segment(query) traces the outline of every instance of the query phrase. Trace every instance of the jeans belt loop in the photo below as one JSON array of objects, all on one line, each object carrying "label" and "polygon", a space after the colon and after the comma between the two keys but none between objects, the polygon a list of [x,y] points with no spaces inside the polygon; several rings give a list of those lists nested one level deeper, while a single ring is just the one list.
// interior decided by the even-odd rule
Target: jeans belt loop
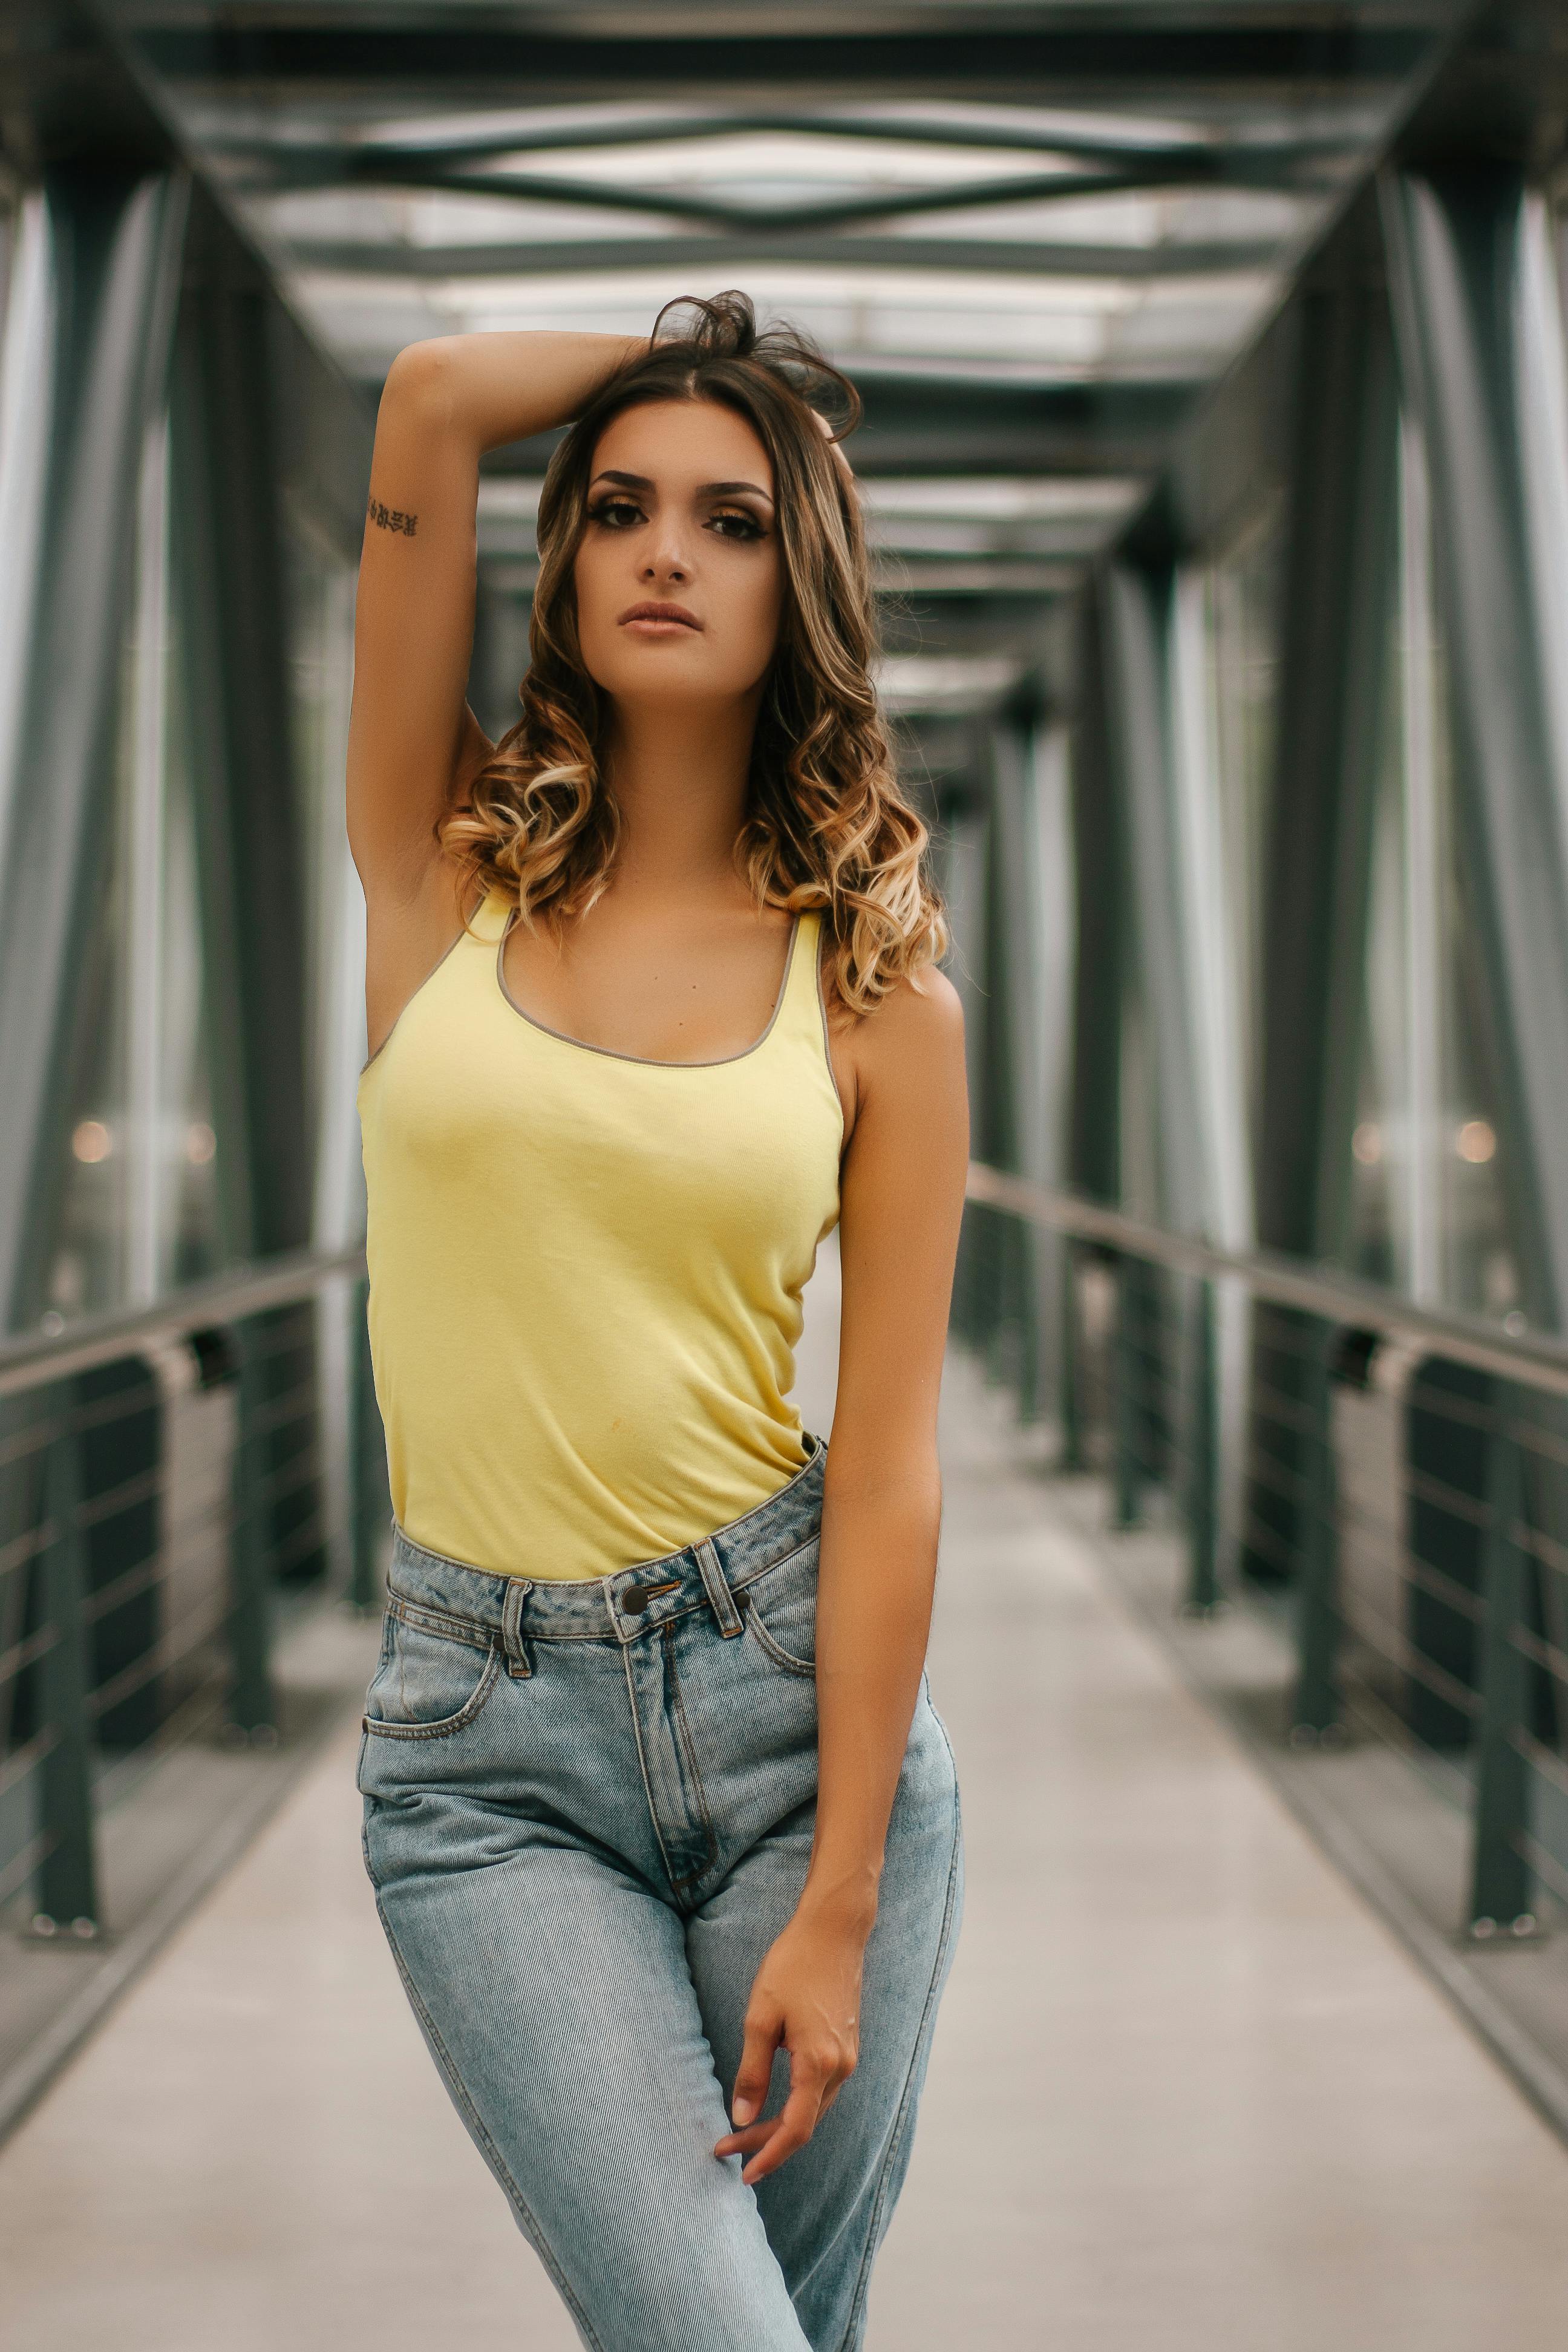
[{"label": "jeans belt loop", "polygon": [[509,1675],[515,1678],[527,1678],[532,1673],[521,1628],[523,1603],[532,1586],[531,1580],[521,1577],[510,1579],[503,1604],[501,1621],[501,1641]]},{"label": "jeans belt loop", "polygon": [[712,1539],[705,1538],[693,1547],[707,1596],[718,1621],[722,1636],[727,1640],[743,1631],[742,1617]]}]

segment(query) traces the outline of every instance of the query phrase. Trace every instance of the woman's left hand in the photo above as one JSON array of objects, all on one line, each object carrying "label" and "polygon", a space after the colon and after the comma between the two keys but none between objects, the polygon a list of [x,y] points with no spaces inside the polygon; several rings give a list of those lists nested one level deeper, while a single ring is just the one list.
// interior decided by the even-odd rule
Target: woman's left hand
[{"label": "woman's left hand", "polygon": [[[769,1949],[755,1978],[745,2018],[743,2049],[731,2102],[734,2128],[716,2144],[716,2157],[746,2156],[742,2179],[752,2185],[775,2170],[805,2143],[857,2065],[865,1931],[800,1909]],[[775,2052],[782,2042],[790,2053],[790,2091],[777,2116],[753,2121],[766,2099]]]}]

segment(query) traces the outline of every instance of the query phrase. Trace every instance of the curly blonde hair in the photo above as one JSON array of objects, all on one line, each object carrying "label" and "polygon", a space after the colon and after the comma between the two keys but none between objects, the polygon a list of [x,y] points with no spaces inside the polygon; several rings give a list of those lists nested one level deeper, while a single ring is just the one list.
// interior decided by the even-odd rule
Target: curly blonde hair
[{"label": "curly blonde hair", "polygon": [[557,925],[585,912],[605,890],[616,859],[620,817],[599,770],[609,699],[584,671],[578,641],[573,577],[596,446],[610,420],[632,405],[676,399],[717,402],[752,425],[773,465],[784,590],[780,633],[753,738],[746,814],[736,845],[737,864],[762,906],[821,910],[829,943],[824,971],[840,1002],[858,1014],[946,950],[943,908],[926,870],[927,829],[900,789],[869,672],[876,652],[875,606],[862,521],[850,481],[818,419],[838,412],[839,437],[859,419],[858,394],[803,336],[784,327],[759,331],[749,298],[731,292],[667,306],[643,354],[613,375],[560,442],[547,469],[537,518],[541,564],[530,630],[531,667],[521,688],[521,717],[437,826],[443,850],[464,869],[466,881],[515,898],[524,919]]}]

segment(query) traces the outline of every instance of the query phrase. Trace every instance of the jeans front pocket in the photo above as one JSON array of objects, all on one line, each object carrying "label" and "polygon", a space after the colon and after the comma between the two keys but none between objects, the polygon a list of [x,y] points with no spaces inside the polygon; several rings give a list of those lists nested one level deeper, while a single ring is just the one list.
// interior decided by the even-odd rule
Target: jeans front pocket
[{"label": "jeans front pocket", "polygon": [[406,1617],[395,1606],[389,1610],[380,1664],[366,1696],[363,1726],[366,1735],[404,1739],[433,1739],[454,1734],[477,1718],[494,1687],[500,1663],[500,1650],[477,1633],[469,1639],[458,1633],[437,1632]]},{"label": "jeans front pocket", "polygon": [[816,1623],[819,1538],[815,1538],[742,1587],[738,1597],[747,1634],[772,1663],[784,1672],[809,1678],[816,1674]]}]

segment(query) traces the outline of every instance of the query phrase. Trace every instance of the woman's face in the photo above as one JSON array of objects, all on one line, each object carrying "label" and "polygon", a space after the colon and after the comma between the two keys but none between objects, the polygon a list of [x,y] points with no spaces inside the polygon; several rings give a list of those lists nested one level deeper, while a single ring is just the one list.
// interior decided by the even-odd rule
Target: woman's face
[{"label": "woman's face", "polygon": [[606,425],[594,455],[587,499],[587,520],[574,566],[578,634],[584,666],[594,679],[616,702],[732,702],[753,695],[765,677],[777,644],[783,594],[771,464],[759,437],[747,421],[723,405],[703,401],[663,401],[628,408]]}]

